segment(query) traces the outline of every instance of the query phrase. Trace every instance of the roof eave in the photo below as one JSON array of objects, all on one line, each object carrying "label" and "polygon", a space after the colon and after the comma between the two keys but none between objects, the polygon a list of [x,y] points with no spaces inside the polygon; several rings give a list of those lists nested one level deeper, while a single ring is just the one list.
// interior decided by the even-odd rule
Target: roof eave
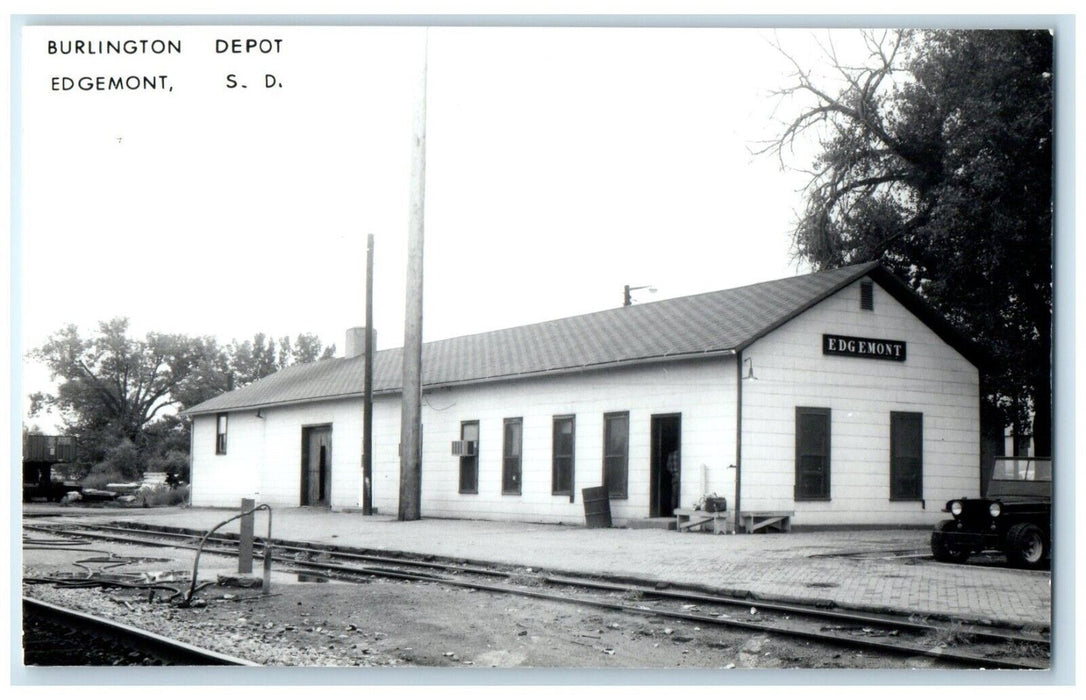
[{"label": "roof eave", "polygon": [[[667,362],[731,356],[736,354],[737,348],[722,348],[713,350],[648,356],[626,359],[512,374],[497,375],[454,381],[444,381],[424,383],[423,390],[449,387],[467,386],[571,374]],[[254,403],[231,406],[223,406],[200,409],[199,406],[180,412],[183,417],[193,417],[223,413],[298,405],[324,401],[342,400],[362,397],[362,391],[273,402]],[[375,396],[383,396],[401,393],[400,387],[373,391]]]},{"label": "roof eave", "polygon": [[774,323],[763,328],[737,345],[736,350],[740,352],[750,346],[758,340],[768,335],[782,326],[806,312],[815,306],[863,277],[871,274],[873,270],[882,269],[878,262],[871,262],[859,267],[850,275],[820,294],[814,297]]}]

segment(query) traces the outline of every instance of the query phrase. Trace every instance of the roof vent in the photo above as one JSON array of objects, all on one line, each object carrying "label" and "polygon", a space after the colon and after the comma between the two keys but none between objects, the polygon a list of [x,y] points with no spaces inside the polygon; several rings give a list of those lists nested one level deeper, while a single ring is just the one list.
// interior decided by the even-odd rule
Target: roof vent
[{"label": "roof vent", "polygon": [[[366,327],[354,327],[347,330],[346,335],[345,354],[345,358],[350,358],[359,356],[364,354],[365,350]],[[371,330],[374,349],[376,349],[376,330]]]},{"label": "roof vent", "polygon": [[873,310],[873,282],[865,280],[860,282],[860,306],[861,310]]}]

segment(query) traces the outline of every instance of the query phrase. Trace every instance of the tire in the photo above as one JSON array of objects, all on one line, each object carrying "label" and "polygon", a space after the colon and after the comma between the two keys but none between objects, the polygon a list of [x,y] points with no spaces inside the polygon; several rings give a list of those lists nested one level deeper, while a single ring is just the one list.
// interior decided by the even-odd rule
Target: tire
[{"label": "tire", "polygon": [[964,563],[972,553],[968,548],[962,549],[949,544],[942,535],[955,528],[955,520],[946,520],[939,524],[931,536],[931,548],[933,556],[937,561],[949,563]]},{"label": "tire", "polygon": [[1012,564],[1021,568],[1034,569],[1041,568],[1049,557],[1049,545],[1044,532],[1041,528],[1030,523],[1018,523],[1010,528],[1007,533],[1008,557]]}]

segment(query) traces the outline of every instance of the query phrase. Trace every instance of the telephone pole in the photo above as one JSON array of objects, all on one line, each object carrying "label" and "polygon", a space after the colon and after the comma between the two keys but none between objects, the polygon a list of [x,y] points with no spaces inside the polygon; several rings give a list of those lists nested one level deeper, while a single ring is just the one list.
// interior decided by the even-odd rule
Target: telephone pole
[{"label": "telephone pole", "polygon": [[428,34],[426,30],[423,67],[413,125],[409,217],[408,254],[402,389],[400,483],[398,521],[417,520],[421,518],[421,367],[422,341],[424,212],[425,192],[425,155]]},{"label": "telephone pole", "polygon": [[363,515],[372,515],[372,413],[373,403],[372,386],[374,349],[373,344],[373,272],[374,238],[373,234],[368,234],[367,239],[366,305],[365,314],[366,335],[364,348],[365,358],[364,383],[363,449]]}]

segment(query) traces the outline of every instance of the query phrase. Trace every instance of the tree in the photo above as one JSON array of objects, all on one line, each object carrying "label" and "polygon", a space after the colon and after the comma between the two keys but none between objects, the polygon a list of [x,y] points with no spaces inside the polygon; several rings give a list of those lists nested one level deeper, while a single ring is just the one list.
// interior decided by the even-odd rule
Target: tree
[{"label": "tree", "polygon": [[117,473],[128,479],[147,466],[186,477],[189,445],[189,426],[176,412],[271,374],[296,360],[322,359],[334,355],[335,346],[324,349],[316,336],[301,333],[292,345],[288,335],[277,343],[259,332],[252,340],[221,347],[214,338],[148,333],[143,340],[128,338],[128,319],[119,318],[99,324],[97,335],[84,339],[73,324],[60,330],[29,355],[44,364],[58,383],[56,392],[31,394],[31,418],[46,408],[58,410],[65,431],[79,437],[81,461],[105,466],[104,471]]},{"label": "tree", "polygon": [[337,348],[334,344],[324,348],[319,338],[315,334],[301,333],[292,343],[289,336],[282,337],[277,343],[262,333],[256,333],[252,339],[241,342],[234,340],[227,346],[221,348],[213,338],[201,338],[196,341],[200,347],[200,358],[189,377],[182,381],[174,393],[181,408],[189,408],[220,394],[242,387],[292,364],[308,363],[333,357]]},{"label": "tree", "polygon": [[143,430],[175,402],[172,392],[189,374],[199,358],[198,349],[186,336],[150,333],[142,340],[134,340],[127,337],[128,319],[119,318],[99,324],[98,335],[84,340],[72,324],[55,334],[41,347],[31,352],[31,356],[47,366],[54,379],[61,379],[56,394],[35,393],[31,397],[31,416],[46,407],[58,410],[67,431],[80,436],[82,453],[93,459],[102,459],[108,450],[122,440],[129,440],[137,449],[143,445]]},{"label": "tree", "polygon": [[794,253],[819,270],[878,259],[986,350],[991,363],[981,370],[985,414],[1012,426],[1017,434],[1033,433],[1037,454],[1051,455],[1052,191],[1053,44],[1048,31],[939,31],[865,32],[870,61],[858,68],[838,62],[831,43],[825,49],[841,82],[836,89],[815,83],[811,73],[793,60],[795,82],[775,93],[783,99],[801,98],[806,105],[761,152],[776,154],[784,164],[798,138],[818,134],[818,149],[805,193],[806,204],[793,232]]},{"label": "tree", "polygon": [[[334,357],[336,349],[335,343],[322,350],[322,344],[317,335],[306,333],[301,333],[296,337],[292,350],[294,363],[308,363],[323,359]],[[289,337],[284,337],[281,342],[284,346],[289,341]]]}]

